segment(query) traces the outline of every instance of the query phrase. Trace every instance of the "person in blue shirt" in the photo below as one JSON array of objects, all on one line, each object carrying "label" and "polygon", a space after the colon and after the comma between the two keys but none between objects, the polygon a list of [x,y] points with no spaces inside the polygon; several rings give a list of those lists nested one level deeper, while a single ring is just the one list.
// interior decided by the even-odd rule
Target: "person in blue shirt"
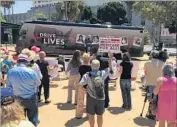
[{"label": "person in blue shirt", "polygon": [[14,94],[16,101],[17,99],[24,108],[25,112],[27,115],[27,116],[30,122],[31,122],[36,126],[38,122],[36,118],[38,109],[37,96],[37,89],[41,82],[34,70],[26,66],[29,64],[29,59],[27,55],[21,54],[18,57],[17,66],[11,69],[7,74],[7,85],[6,83],[7,88],[9,88],[13,90],[13,96]]}]

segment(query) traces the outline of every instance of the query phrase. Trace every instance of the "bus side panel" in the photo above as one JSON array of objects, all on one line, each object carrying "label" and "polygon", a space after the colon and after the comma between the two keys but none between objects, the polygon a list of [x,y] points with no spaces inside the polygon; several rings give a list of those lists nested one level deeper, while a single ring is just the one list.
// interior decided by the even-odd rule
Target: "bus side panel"
[{"label": "bus side panel", "polygon": [[[140,30],[119,29],[103,28],[84,27],[76,26],[70,26],[52,25],[36,24],[24,23],[22,30],[25,29],[27,30],[27,37],[24,41],[25,45],[24,47],[28,48],[34,45],[38,46],[39,47],[47,53],[54,54],[72,54],[75,49],[84,50],[85,50],[85,46],[86,40],[91,37],[91,40],[93,43],[93,39],[92,37],[113,37],[118,38],[127,37],[128,39],[129,46],[123,46],[120,48],[125,48],[130,52],[132,56],[140,56],[143,49],[144,44],[142,43],[140,47],[134,46],[133,47],[134,37],[143,38],[143,33],[140,32]],[[81,34],[84,41],[83,43],[78,42],[79,37]],[[91,48],[98,48],[98,43],[93,44],[92,42],[92,44]]]}]

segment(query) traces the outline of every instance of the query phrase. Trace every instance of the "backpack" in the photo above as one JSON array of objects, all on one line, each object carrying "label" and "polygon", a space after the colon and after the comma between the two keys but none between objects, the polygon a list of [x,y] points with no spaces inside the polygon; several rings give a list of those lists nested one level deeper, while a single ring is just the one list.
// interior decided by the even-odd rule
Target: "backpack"
[{"label": "backpack", "polygon": [[89,75],[93,85],[93,87],[95,91],[97,98],[101,98],[100,99],[104,97],[104,81],[102,77],[102,72],[100,71],[99,70],[96,76],[93,76],[91,72],[89,72]]},{"label": "backpack", "polygon": [[10,69],[8,65],[3,62],[1,64],[1,69],[2,73],[5,73],[6,74],[9,70]]}]

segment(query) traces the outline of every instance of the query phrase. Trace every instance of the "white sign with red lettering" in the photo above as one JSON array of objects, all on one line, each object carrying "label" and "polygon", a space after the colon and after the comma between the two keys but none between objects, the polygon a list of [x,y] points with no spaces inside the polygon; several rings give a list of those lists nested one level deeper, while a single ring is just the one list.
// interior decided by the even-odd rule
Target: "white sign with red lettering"
[{"label": "white sign with red lettering", "polygon": [[99,48],[99,52],[109,52],[109,51],[113,53],[119,53],[120,51],[120,40],[122,39],[118,38],[108,38],[100,37]]}]

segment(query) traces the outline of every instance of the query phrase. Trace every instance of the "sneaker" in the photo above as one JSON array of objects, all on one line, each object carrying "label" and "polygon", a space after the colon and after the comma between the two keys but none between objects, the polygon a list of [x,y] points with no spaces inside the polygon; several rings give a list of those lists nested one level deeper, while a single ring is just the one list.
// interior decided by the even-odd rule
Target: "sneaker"
[{"label": "sneaker", "polygon": [[46,105],[47,104],[51,103],[51,100],[47,100],[49,99],[45,100]]},{"label": "sneaker", "polygon": [[111,105],[107,104],[103,107],[107,108]]},{"label": "sneaker", "polygon": [[125,109],[126,107],[125,108],[124,104],[120,107]]},{"label": "sneaker", "polygon": [[69,104],[73,103],[71,101],[67,101],[68,105]]},{"label": "sneaker", "polygon": [[146,114],[146,118],[153,120],[155,120],[155,115],[149,115],[151,114],[147,115]]},{"label": "sneaker", "polygon": [[39,99],[38,102],[42,102],[43,100],[44,99]]}]

